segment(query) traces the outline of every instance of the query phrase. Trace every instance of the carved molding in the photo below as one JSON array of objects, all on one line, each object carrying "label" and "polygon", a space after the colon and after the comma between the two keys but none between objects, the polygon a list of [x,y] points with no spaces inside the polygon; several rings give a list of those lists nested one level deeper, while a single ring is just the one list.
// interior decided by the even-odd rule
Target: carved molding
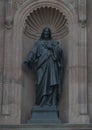
[{"label": "carved molding", "polygon": [[5,26],[7,29],[11,29],[11,28],[13,24],[13,1],[11,0],[7,0],[5,3]]},{"label": "carved molding", "polygon": [[[66,4],[69,4],[69,2],[72,6],[73,4],[73,6],[76,10],[77,6],[77,1],[79,0],[58,0],[56,1],[62,2]],[[19,7],[22,6],[24,3],[29,1],[29,0],[16,0],[14,1],[15,9],[21,8]],[[30,0],[31,1],[29,2],[36,1],[40,1],[38,0]],[[44,1],[45,0],[43,0],[43,1]]]},{"label": "carved molding", "polygon": [[77,11],[77,9],[78,3],[77,5],[78,1],[79,0],[62,0],[64,3],[71,4],[76,11]]},{"label": "carved molding", "polygon": [[[23,3],[29,1],[27,0],[15,0],[14,2],[15,10],[19,9],[21,5],[22,7]],[[31,3],[33,0],[30,0]]]},{"label": "carved molding", "polygon": [[82,28],[84,28],[86,26],[87,20],[86,7],[86,0],[78,0],[78,16],[79,22]]},{"label": "carved molding", "polygon": [[[82,119],[84,124],[86,122],[89,123],[88,109],[88,105],[87,92],[87,29],[86,24],[87,20],[86,11],[86,0],[78,0],[78,14],[79,26],[80,24],[79,29],[79,86],[80,90],[79,95],[79,101],[80,107],[79,112],[80,110],[80,115],[81,121]],[[84,114],[86,118],[84,119],[83,115],[84,117]]]}]

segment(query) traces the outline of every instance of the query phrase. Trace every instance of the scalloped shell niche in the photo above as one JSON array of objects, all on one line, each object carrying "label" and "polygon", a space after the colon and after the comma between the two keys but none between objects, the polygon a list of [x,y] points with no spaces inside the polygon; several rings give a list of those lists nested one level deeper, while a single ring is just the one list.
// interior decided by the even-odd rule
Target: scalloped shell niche
[{"label": "scalloped shell niche", "polygon": [[39,39],[40,36],[43,28],[46,27],[50,27],[51,29],[53,38],[57,39],[61,39],[65,37],[69,32],[68,26],[68,22],[64,14],[57,9],[56,8],[48,7],[40,7],[42,8],[38,8],[29,14],[26,18],[24,26],[24,31],[25,35],[29,37],[30,38],[35,39]]}]

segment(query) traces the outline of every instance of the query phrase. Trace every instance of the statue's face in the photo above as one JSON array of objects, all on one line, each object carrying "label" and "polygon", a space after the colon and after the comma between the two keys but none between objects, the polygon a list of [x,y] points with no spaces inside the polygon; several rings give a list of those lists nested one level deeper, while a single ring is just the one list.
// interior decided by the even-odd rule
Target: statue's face
[{"label": "statue's face", "polygon": [[49,39],[50,33],[49,29],[47,27],[44,31],[44,38],[45,40]]}]

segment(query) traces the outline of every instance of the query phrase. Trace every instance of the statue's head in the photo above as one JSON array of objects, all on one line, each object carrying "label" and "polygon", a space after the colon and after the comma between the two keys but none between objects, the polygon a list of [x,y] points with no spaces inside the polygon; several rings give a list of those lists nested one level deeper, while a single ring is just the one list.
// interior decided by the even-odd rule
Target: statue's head
[{"label": "statue's head", "polygon": [[42,32],[40,39],[43,40],[48,40],[52,39],[51,32],[51,31],[49,27],[45,27]]}]

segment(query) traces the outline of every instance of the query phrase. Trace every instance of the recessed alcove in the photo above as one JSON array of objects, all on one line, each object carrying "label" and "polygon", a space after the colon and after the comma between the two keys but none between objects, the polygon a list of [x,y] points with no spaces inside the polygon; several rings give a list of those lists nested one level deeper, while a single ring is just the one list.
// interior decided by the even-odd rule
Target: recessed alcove
[{"label": "recessed alcove", "polygon": [[[62,93],[60,98],[60,100],[61,98],[59,107],[60,113],[60,117],[63,123],[64,122],[68,122],[67,118],[68,112],[68,69],[67,65],[68,59],[68,36],[69,32],[68,21],[65,15],[61,12],[55,8],[49,7],[40,7],[42,8],[37,8],[37,9],[30,13],[29,14],[26,18],[24,23],[23,40],[23,48],[22,52],[23,60],[25,60],[29,51],[31,50],[33,45],[34,45],[35,41],[39,39],[42,31],[44,27],[50,27],[52,34],[53,39],[59,40],[60,46],[63,50],[65,62],[65,76],[63,84],[63,88]],[[33,103],[34,105],[35,93],[35,76],[34,72],[30,70],[29,72],[23,73],[23,81],[22,98],[23,96],[22,103],[22,123],[25,123],[28,118],[29,120],[29,118],[31,114],[31,110]]]}]

